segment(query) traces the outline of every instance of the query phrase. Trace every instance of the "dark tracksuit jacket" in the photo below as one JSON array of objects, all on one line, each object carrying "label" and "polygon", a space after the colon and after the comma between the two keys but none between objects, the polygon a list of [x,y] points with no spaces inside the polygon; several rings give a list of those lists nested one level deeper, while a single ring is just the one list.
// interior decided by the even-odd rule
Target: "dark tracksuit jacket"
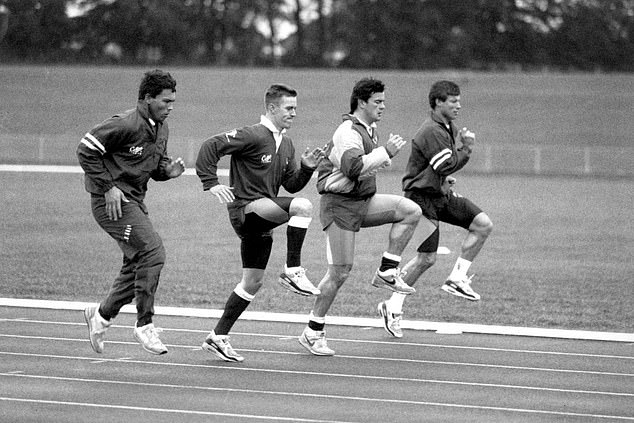
[{"label": "dark tracksuit jacket", "polygon": [[147,104],[139,101],[136,108],[114,116],[97,125],[82,138],[77,150],[78,160],[85,173],[85,187],[88,192],[102,196],[115,185],[123,191],[128,199],[143,203],[149,179],[164,181],[169,179],[164,171],[164,167],[170,160],[167,154],[168,128],[167,123],[154,122],[149,115]]},{"label": "dark tracksuit jacket", "polygon": [[[170,162],[167,152],[168,128],[167,123],[155,122],[150,117],[147,104],[139,100],[136,108],[114,116],[97,125],[84,135],[77,149],[78,160],[85,173],[85,188],[92,196],[92,210],[98,224],[117,242],[124,254],[124,263],[107,296],[100,306],[100,313],[107,319],[115,317],[122,306],[136,298],[137,318],[141,324],[150,323],[154,312],[154,295],[165,260],[165,252],[161,238],[152,227],[143,201],[147,191],[147,184],[150,179],[161,181],[169,179],[164,170],[165,165]],[[123,217],[112,222],[105,211],[105,193],[116,185],[130,202],[122,204]]]},{"label": "dark tracksuit jacket", "polygon": [[452,122],[449,128],[432,111],[430,115],[422,124],[412,141],[411,152],[402,182],[404,191],[414,191],[435,196],[442,195],[441,187],[446,177],[456,172],[465,166],[470,157],[470,153],[456,147],[455,138],[459,132]]}]

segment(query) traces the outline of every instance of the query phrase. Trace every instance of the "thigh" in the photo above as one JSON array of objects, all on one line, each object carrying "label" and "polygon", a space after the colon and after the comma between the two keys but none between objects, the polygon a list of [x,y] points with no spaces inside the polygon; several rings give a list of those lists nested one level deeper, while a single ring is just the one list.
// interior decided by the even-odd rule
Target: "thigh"
[{"label": "thigh", "polygon": [[245,216],[244,227],[249,231],[259,228],[263,228],[269,230],[288,222],[290,217],[289,212],[291,203],[294,198],[288,197],[276,197],[274,198],[264,198],[253,201],[246,205],[244,210]]},{"label": "thigh", "polygon": [[452,193],[448,197],[447,203],[443,209],[439,211],[438,215],[440,221],[467,229],[468,229],[476,216],[482,212],[480,208],[468,199],[464,197],[456,195]]},{"label": "thigh", "polygon": [[413,201],[420,207],[424,217],[432,221],[439,221],[438,213],[440,209],[444,208],[447,200],[446,196],[431,196],[422,194],[417,192],[407,191],[405,193],[405,197]]},{"label": "thigh", "polygon": [[340,228],[336,223],[332,223],[326,230],[327,261],[329,265],[352,265],[354,261],[354,256],[356,232]]},{"label": "thigh", "polygon": [[397,212],[400,202],[404,200],[404,197],[390,194],[375,194],[370,200],[367,211],[362,223],[362,227],[368,227],[377,226],[385,224],[397,222],[398,220]]},{"label": "thigh", "polygon": [[126,257],[131,258],[137,253],[142,251],[146,251],[158,248],[162,245],[162,241],[160,237],[153,227],[151,220],[138,203],[131,201],[122,203],[122,217],[115,221],[109,219],[105,207],[105,201],[98,198],[93,198],[92,207],[94,216],[100,227],[116,240]]}]

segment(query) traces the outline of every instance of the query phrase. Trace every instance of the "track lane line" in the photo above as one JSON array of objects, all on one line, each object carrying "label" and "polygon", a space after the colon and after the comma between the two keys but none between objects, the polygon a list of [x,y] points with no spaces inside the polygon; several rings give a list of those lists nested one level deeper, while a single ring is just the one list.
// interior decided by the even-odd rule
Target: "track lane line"
[{"label": "track lane line", "polygon": [[[286,392],[279,392],[245,389],[203,387],[199,386],[163,384],[152,384],[136,382],[93,379],[57,377],[17,374],[0,374],[5,376],[69,382],[98,383],[147,387],[148,386],[176,389],[200,390],[209,391],[219,391],[263,395],[296,396],[300,397],[336,400],[370,402],[424,406],[432,406],[467,409],[509,412],[572,417],[599,418],[618,420],[634,420],[634,417],[568,412],[507,407],[484,406],[423,401],[406,400],[333,395]],[[75,402],[42,400],[34,400],[16,399],[20,401],[30,401],[40,403],[50,403],[66,405],[80,405],[150,411],[160,411],[177,413],[243,417],[259,419],[274,419],[274,417],[267,417],[228,413],[221,413],[198,411],[150,408]],[[297,419],[287,418],[281,418],[285,421],[312,422],[336,422],[329,420]],[[0,400],[13,400],[7,397],[0,397]]]}]

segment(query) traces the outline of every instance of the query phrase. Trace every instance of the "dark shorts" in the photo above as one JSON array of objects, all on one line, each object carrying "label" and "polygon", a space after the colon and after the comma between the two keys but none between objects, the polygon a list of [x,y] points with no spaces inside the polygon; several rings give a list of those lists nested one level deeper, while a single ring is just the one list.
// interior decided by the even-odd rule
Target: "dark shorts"
[{"label": "dark shorts", "polygon": [[431,220],[442,222],[468,229],[474,219],[482,210],[468,199],[453,192],[445,195],[432,195],[410,191],[405,191],[404,196],[412,200],[421,207],[422,212],[425,217]]},{"label": "dark shorts", "polygon": [[291,216],[289,214],[292,197],[277,197],[275,198],[263,198],[244,204],[234,205],[230,204],[228,208],[229,216],[232,227],[238,236],[241,237],[248,235],[271,235],[273,229],[287,222]]}]

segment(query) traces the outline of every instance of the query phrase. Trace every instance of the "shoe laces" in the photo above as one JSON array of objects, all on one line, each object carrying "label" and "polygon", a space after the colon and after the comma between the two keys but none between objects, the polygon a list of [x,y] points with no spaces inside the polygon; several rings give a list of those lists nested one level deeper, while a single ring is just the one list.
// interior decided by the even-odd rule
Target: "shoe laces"
[{"label": "shoe laces", "polygon": [[229,342],[230,337],[229,336],[225,336],[224,339],[221,339],[222,346],[224,347],[226,353],[232,355],[237,355],[237,354]]},{"label": "shoe laces", "polygon": [[378,271],[379,276],[380,276],[385,279],[390,277],[394,279],[399,278],[402,273],[400,268],[396,267],[397,268],[391,268],[384,271]]},{"label": "shoe laces", "polygon": [[394,273],[393,276],[394,281],[398,281],[399,280],[404,283],[403,278],[406,274],[407,273],[403,271],[398,267],[396,268]]},{"label": "shoe laces", "polygon": [[325,331],[320,331],[315,334],[314,343],[314,345],[321,347],[323,347],[327,346],[327,343],[325,335]]},{"label": "shoe laces", "polygon": [[219,335],[218,334],[217,338],[220,344],[224,345],[225,346],[231,347],[230,342],[229,344],[230,336],[228,335],[223,335],[225,336]]},{"label": "shoe laces", "polygon": [[305,336],[307,340],[308,340],[312,343],[314,343],[320,340],[320,339],[324,339],[325,341],[325,331],[316,331],[312,330],[308,331],[308,328],[304,334]]},{"label": "shoe laces", "polygon": [[159,334],[163,332],[162,328],[153,327],[146,331],[148,332],[148,337],[151,342],[160,342],[159,335]]}]

